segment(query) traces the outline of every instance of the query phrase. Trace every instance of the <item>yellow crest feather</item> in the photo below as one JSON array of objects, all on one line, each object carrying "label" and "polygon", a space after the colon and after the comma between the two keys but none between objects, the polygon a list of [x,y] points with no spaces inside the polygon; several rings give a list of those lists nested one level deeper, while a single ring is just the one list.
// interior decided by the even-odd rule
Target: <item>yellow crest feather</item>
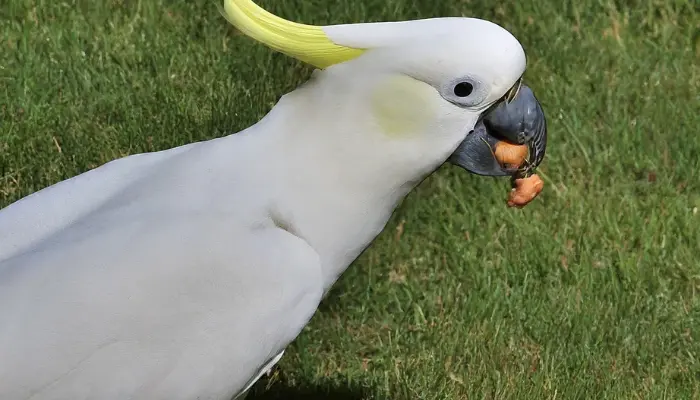
[{"label": "yellow crest feather", "polygon": [[250,0],[224,0],[224,16],[232,25],[246,35],[264,44],[272,49],[322,69],[357,57],[362,54],[364,50],[337,45],[330,40],[321,27],[301,24],[285,20],[266,11]]}]

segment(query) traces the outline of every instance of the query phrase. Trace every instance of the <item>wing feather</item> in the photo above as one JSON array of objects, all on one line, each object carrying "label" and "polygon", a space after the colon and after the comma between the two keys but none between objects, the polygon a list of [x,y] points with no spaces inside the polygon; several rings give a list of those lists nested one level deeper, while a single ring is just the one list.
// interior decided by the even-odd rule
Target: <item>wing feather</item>
[{"label": "wing feather", "polygon": [[229,398],[243,389],[265,364],[293,341],[315,312],[322,295],[321,275],[318,255],[302,240],[279,228],[243,228],[224,223],[219,215],[168,215],[159,217],[122,219],[117,223],[94,215],[88,223],[76,224],[27,251],[0,263],[0,398],[22,399],[89,398]]}]

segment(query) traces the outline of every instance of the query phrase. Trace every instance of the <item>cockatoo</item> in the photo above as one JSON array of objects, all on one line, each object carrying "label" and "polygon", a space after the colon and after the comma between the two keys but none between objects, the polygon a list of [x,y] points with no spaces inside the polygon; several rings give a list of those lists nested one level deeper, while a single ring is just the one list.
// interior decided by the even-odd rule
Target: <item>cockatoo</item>
[{"label": "cockatoo", "polygon": [[364,23],[318,27],[293,23],[265,11],[249,0],[224,0],[223,14],[233,26],[260,43],[318,68],[304,85],[285,95],[258,123],[237,133],[167,150],[121,158],[36,192],[0,210],[0,399],[14,400],[101,399],[240,399],[262,374],[270,369],[311,319],[325,293],[382,230],[399,202],[419,183],[448,160],[478,175],[509,176],[517,169],[500,165],[493,155],[493,145],[504,140],[529,146],[528,169],[536,167],[544,156],[546,132],[544,113],[530,89],[520,83],[527,64],[523,47],[511,33],[492,22],[471,18],[441,18],[398,22]]}]

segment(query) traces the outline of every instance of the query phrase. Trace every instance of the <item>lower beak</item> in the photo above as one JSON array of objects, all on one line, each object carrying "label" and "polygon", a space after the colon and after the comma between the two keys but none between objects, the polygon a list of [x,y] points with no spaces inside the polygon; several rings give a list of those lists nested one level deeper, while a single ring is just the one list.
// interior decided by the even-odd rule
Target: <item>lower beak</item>
[{"label": "lower beak", "polygon": [[[526,175],[537,167],[542,161],[545,155],[547,134],[546,119],[542,108],[531,89],[523,84],[517,95],[509,102],[503,101],[483,116],[452,155],[449,161],[477,175],[490,176],[513,176],[517,174]],[[517,162],[513,162],[505,157],[500,157],[503,152],[499,150],[500,146],[514,148],[516,154],[521,148],[524,154]]]}]

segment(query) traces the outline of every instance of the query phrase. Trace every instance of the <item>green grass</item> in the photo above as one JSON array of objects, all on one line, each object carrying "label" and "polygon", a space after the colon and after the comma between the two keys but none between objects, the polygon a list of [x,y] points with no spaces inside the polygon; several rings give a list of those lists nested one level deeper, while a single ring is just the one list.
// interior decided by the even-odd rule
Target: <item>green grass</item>
[{"label": "green grass", "polygon": [[[320,24],[463,15],[490,19],[510,29],[524,44],[530,61],[526,77],[548,113],[550,139],[547,157],[540,170],[547,183],[542,197],[523,210],[506,209],[507,180],[475,177],[447,164],[408,197],[379,239],[348,271],[281,363],[275,375],[257,384],[253,398],[404,399],[618,399],[700,399],[700,33],[700,10],[692,0],[573,1],[527,0],[512,2],[457,0],[432,3],[414,0],[266,0],[259,3],[286,18]],[[259,120],[279,97],[306,79],[311,69],[241,37],[218,13],[215,1],[136,0],[75,1],[5,0],[0,8],[0,206],[122,155],[163,149],[240,130]]]}]

